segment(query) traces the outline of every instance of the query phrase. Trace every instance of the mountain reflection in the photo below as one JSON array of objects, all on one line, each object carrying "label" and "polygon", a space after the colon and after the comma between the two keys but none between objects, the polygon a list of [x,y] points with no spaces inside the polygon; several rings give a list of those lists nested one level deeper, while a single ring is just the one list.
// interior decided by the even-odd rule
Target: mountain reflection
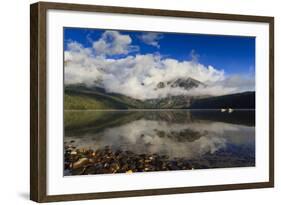
[{"label": "mountain reflection", "polygon": [[159,111],[65,111],[65,142],[75,140],[76,147],[86,147],[94,150],[109,146],[113,150],[122,150],[131,151],[137,154],[155,154],[168,156],[170,159],[181,158],[188,160],[201,159],[203,155],[205,160],[207,155],[212,156],[222,149],[225,152],[231,151],[232,153],[239,150],[240,154],[234,157],[254,157],[255,147],[254,149],[255,142],[254,111],[236,111],[230,114],[217,111],[191,111],[181,110],[171,111],[167,110]]}]

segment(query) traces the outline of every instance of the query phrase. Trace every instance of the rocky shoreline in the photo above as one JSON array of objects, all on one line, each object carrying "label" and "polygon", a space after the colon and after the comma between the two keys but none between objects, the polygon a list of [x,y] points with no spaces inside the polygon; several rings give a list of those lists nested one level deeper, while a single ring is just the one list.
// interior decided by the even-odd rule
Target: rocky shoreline
[{"label": "rocky shoreline", "polygon": [[131,151],[114,150],[109,146],[105,146],[99,149],[95,150],[87,148],[76,148],[74,140],[64,143],[64,176],[81,175],[106,174],[119,173],[149,172],[154,171],[190,170],[197,169],[222,168],[241,167],[248,167],[255,166],[255,158],[248,153],[249,151],[234,147],[227,151],[223,149],[213,154],[207,154],[196,159],[172,158],[172,159],[165,155],[153,154],[138,154]]},{"label": "rocky shoreline", "polygon": [[124,151],[118,150],[114,151],[108,146],[106,146],[101,149],[94,150],[90,149],[85,149],[81,148],[77,149],[73,144],[74,141],[70,141],[72,142],[64,145],[64,175],[80,175],[99,174],[122,173],[146,172],[153,171],[183,170],[189,170],[194,168],[187,160],[181,159],[169,159],[168,156],[155,154],[136,154],[130,151]]}]

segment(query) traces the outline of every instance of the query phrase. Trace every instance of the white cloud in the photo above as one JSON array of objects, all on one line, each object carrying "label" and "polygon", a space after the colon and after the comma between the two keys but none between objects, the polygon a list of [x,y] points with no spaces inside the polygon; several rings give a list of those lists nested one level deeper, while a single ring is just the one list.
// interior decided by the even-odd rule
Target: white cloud
[{"label": "white cloud", "polygon": [[193,49],[192,51],[191,49],[190,56],[192,61],[197,62],[198,62],[200,55],[196,53],[197,52]]},{"label": "white cloud", "polygon": [[224,81],[222,82],[221,83],[222,86],[227,87],[239,87],[240,90],[255,90],[255,80],[254,76],[240,75],[234,75],[226,77]]},{"label": "white cloud", "polygon": [[162,35],[158,33],[146,32],[139,36],[139,40],[140,39],[145,43],[152,46],[159,48],[160,48],[160,46],[158,42],[159,40],[163,38],[163,36]]},{"label": "white cloud", "polygon": [[[194,158],[201,156],[209,152],[213,153],[218,150],[225,147],[229,143],[236,145],[242,145],[254,144],[255,140],[255,128],[246,126],[227,123],[203,120],[197,120],[193,119],[189,122],[187,119],[182,122],[163,121],[159,119],[151,120],[143,118],[141,119],[135,120],[119,126],[104,129],[100,133],[96,133],[96,136],[103,136],[97,138],[97,142],[93,140],[93,134],[85,133],[82,138],[75,138],[75,140],[80,147],[91,147],[96,148],[103,147],[107,145],[119,148],[122,146],[127,145],[127,149],[139,154],[146,153],[158,153],[161,155],[167,155],[173,158],[175,157]],[[175,137],[167,137],[170,136],[176,136],[177,134],[186,131],[192,131],[198,138],[193,141],[186,140],[179,140]],[[186,137],[192,136],[192,134],[187,134]],[[161,130],[162,136],[158,135]],[[112,136],[116,136],[113,139]]]},{"label": "white cloud", "polygon": [[132,40],[130,36],[121,34],[119,32],[115,31],[105,31],[99,40],[95,42],[93,42],[93,48],[95,52],[96,55],[106,55],[110,56],[114,55],[127,54],[138,50],[138,46],[132,46],[131,44]]},{"label": "white cloud", "polygon": [[[66,84],[84,83],[89,86],[101,86],[110,92],[120,93],[134,98],[141,99],[164,98],[162,97],[181,95],[181,94],[194,96],[203,95],[211,95],[215,96],[251,90],[255,89],[255,83],[253,78],[248,78],[241,76],[225,76],[224,71],[217,69],[212,66],[205,66],[196,61],[180,61],[170,58],[163,58],[158,54],[134,55],[136,56],[129,55],[123,58],[115,59],[109,58],[103,55],[96,56],[97,48],[85,48],[80,44],[76,42],[69,42],[68,49],[65,53],[65,80]],[[206,87],[199,87],[189,90],[178,87],[173,88],[169,87],[161,89],[156,89],[158,82],[165,82],[175,80],[179,78],[188,78],[188,76],[209,85]],[[105,49],[103,53],[117,54],[125,53],[126,47],[128,48],[130,40],[123,36],[121,41],[125,42],[122,48],[118,45],[111,46],[107,45],[107,37],[101,37],[106,39],[105,44],[110,50]],[[119,39],[119,34],[114,33],[118,36],[117,39]]]}]

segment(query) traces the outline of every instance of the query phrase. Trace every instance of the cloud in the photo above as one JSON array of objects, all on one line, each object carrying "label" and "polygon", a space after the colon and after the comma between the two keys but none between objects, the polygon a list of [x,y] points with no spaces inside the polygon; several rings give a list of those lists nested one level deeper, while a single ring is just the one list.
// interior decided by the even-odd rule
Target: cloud
[{"label": "cloud", "polygon": [[144,43],[155,47],[160,48],[160,46],[158,42],[159,40],[163,38],[163,35],[158,33],[146,32],[139,36],[139,39],[143,41]]},{"label": "cloud", "polygon": [[[102,144],[110,144],[114,145],[124,144],[128,144],[132,145],[131,149],[140,154],[145,152],[154,153],[160,153],[171,157],[175,157],[194,158],[209,152],[213,153],[217,150],[226,146],[226,139],[222,136],[212,133],[207,132],[201,129],[199,132],[195,131],[199,138],[191,142],[187,140],[183,141],[177,140],[176,135],[187,130],[194,131],[192,127],[193,123],[189,124],[181,123],[173,123],[173,124],[162,121],[147,120],[141,119],[142,120],[137,120],[118,127],[110,128],[106,129],[103,133],[103,141],[107,141],[106,143],[100,142]],[[109,140],[113,136],[117,137],[115,143]],[[159,136],[159,127],[162,134],[163,132],[165,136]],[[203,127],[206,126],[206,123],[202,123]],[[175,136],[173,137],[167,137],[169,136]],[[220,124],[224,125],[223,123]]]},{"label": "cloud", "polygon": [[240,89],[241,90],[246,90],[251,91],[255,90],[255,78],[253,76],[241,75],[234,75],[226,77],[224,81],[222,82],[221,83],[222,86],[227,87],[235,87]]},{"label": "cloud", "polygon": [[199,60],[200,55],[196,53],[196,52],[193,48],[190,53],[191,60],[195,62],[198,62]]},{"label": "cloud", "polygon": [[99,40],[95,42],[93,42],[93,48],[95,52],[96,55],[104,55],[111,56],[116,55],[127,54],[133,52],[138,51],[138,47],[136,46],[131,45],[132,40],[130,36],[128,35],[121,34],[117,31],[105,31]]},{"label": "cloud", "polygon": [[[146,153],[158,153],[161,155],[167,155],[173,158],[176,157],[180,157],[193,159],[208,153],[213,153],[222,148],[226,147],[228,143],[240,146],[243,145],[254,144],[255,140],[255,128],[241,125],[237,125],[228,123],[202,120],[198,121],[193,119],[192,121],[188,122],[184,121],[179,123],[168,122],[157,119],[149,120],[142,118],[143,119],[134,120],[119,126],[107,128],[95,134],[94,139],[92,134],[86,131],[82,136],[84,137],[76,137],[75,140],[81,147],[89,147],[98,148],[107,145],[117,149],[121,146],[127,145],[127,149],[139,154]],[[195,136],[199,136],[194,141],[184,140],[180,140],[176,137],[179,133],[183,133],[187,130],[191,133],[193,132]],[[187,138],[192,136],[192,134],[185,134]],[[160,130],[161,136],[159,133]]]},{"label": "cloud", "polygon": [[[68,42],[68,48],[65,52],[65,84],[83,83],[89,86],[99,86],[104,88],[107,92],[118,93],[142,100],[146,99],[161,98],[170,96],[183,95],[197,96],[202,95],[211,95],[216,96],[245,91],[254,90],[255,86],[254,78],[249,78],[239,75],[226,76],[223,70],[220,70],[211,66],[205,66],[196,61],[192,60],[179,61],[171,58],[164,58],[159,54],[144,54],[128,55],[121,58],[111,58],[104,55],[96,55],[98,46],[94,48],[85,48],[80,44],[76,42]],[[168,87],[161,89],[155,89],[158,83],[172,81],[181,78],[187,78],[190,77],[198,80],[209,86],[205,87],[200,86],[196,88],[189,90],[179,87]],[[109,47],[109,50],[105,49],[103,53],[108,55],[119,54],[129,52],[128,49],[130,41],[128,35],[122,35],[121,41],[127,43],[121,43],[122,47],[114,45],[107,45],[109,42],[103,34],[101,39],[93,44],[95,45],[103,39],[105,39],[106,44],[105,48]],[[119,34],[114,32],[117,37],[110,42],[114,42],[119,38]]]}]

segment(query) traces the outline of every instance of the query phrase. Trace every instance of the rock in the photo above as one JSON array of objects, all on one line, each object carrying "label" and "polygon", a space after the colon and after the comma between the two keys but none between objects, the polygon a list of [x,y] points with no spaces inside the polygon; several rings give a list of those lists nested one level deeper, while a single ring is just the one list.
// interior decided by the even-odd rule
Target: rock
[{"label": "rock", "polygon": [[122,152],[122,151],[118,149],[115,153],[115,156],[117,156],[121,154]]},{"label": "rock", "polygon": [[112,173],[113,173],[117,172],[120,168],[119,164],[117,163],[113,163],[110,165],[110,169]]},{"label": "rock", "polygon": [[64,170],[68,169],[70,165],[70,164],[71,163],[67,162],[65,163],[64,164]]},{"label": "rock", "polygon": [[65,160],[64,165],[64,169],[70,171],[71,175],[97,174],[120,173],[128,173],[141,172],[154,171],[177,170],[186,170],[194,168],[197,169],[202,167],[202,163],[199,164],[193,161],[182,159],[184,158],[170,158],[166,155],[160,155],[156,153],[138,154],[132,151],[128,150],[123,151],[119,149],[115,150],[108,146],[98,149],[94,150],[90,148],[73,149],[74,145],[70,146],[66,145],[65,148],[64,158]]},{"label": "rock", "polygon": [[80,153],[82,153],[86,152],[86,149],[85,148],[82,148],[78,149],[79,154]]},{"label": "rock", "polygon": [[101,170],[103,168],[103,164],[101,163],[96,163],[95,166],[96,170]]},{"label": "rock", "polygon": [[71,148],[67,148],[66,151],[67,154],[69,154],[73,151],[72,150]]},{"label": "rock", "polygon": [[65,150],[72,149],[73,149],[73,146],[71,145],[66,145],[64,146]]},{"label": "rock", "polygon": [[72,168],[75,169],[80,168],[85,165],[89,162],[89,159],[87,158],[80,158],[80,159],[72,164]]}]

